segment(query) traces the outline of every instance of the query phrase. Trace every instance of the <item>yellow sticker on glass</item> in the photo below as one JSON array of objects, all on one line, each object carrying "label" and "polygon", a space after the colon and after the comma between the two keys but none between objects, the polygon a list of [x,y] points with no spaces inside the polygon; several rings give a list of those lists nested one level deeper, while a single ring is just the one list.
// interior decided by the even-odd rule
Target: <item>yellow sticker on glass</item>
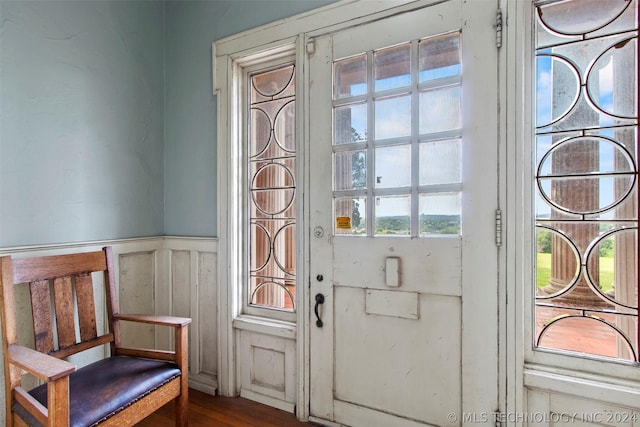
[{"label": "yellow sticker on glass", "polygon": [[346,216],[341,216],[336,218],[336,228],[339,229],[351,229],[351,218]]}]

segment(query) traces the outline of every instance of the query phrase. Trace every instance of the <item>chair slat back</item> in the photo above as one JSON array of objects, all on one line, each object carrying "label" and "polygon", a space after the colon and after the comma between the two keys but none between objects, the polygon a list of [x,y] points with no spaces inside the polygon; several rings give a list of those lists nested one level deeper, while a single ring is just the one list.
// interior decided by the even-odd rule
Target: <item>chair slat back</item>
[{"label": "chair slat back", "polygon": [[82,342],[97,338],[96,315],[92,278],[90,274],[82,274],[77,276],[76,277],[76,295],[78,307],[79,323],[80,337]]},{"label": "chair slat back", "polygon": [[48,280],[35,281],[30,283],[30,290],[32,306],[32,312],[39,314],[33,316],[35,344],[35,349],[40,352],[47,353],[54,351],[54,342],[52,326],[53,324],[53,319],[51,307],[51,300],[50,289]]},{"label": "chair slat back", "polygon": [[58,341],[58,347],[62,349],[70,347],[76,343],[75,319],[72,282],[70,276],[53,279],[54,289],[54,304],[56,317],[56,321]]},{"label": "chair slat back", "polygon": [[[108,272],[107,250],[86,253],[19,259],[12,259],[14,284],[29,283],[34,328],[35,350],[62,358],[98,345],[114,341],[114,336],[109,331],[104,335],[98,337],[94,288],[92,272]],[[110,277],[105,273],[105,296],[109,301],[112,296],[109,287],[112,286]]]}]

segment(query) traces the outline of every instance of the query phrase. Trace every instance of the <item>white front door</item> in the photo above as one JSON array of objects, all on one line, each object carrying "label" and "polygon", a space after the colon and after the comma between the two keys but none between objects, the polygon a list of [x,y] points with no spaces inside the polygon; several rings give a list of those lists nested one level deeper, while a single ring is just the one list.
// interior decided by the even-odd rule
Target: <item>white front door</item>
[{"label": "white front door", "polygon": [[447,425],[489,421],[498,409],[498,257],[495,214],[498,208],[497,121],[497,56],[494,2],[449,0],[310,39],[308,107],[309,134],[310,332],[310,412],[313,419],[353,426]]}]

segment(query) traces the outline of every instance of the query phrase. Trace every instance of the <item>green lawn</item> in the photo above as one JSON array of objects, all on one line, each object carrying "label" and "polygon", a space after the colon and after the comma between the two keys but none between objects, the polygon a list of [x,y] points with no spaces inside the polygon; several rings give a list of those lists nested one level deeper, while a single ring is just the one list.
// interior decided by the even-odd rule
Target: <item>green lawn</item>
[{"label": "green lawn", "polygon": [[[599,282],[604,292],[608,291],[612,287],[614,276],[614,257],[600,257],[599,264],[600,262],[600,278]],[[537,253],[537,287],[543,287],[547,285],[551,276],[551,254],[547,253]]]}]

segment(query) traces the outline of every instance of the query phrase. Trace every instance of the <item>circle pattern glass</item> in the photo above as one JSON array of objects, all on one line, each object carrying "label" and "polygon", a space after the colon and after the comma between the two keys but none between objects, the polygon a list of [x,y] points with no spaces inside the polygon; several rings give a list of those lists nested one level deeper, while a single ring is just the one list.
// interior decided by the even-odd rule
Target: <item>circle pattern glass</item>
[{"label": "circle pattern glass", "polygon": [[539,18],[547,27],[558,34],[571,35],[579,35],[595,31],[608,25],[624,12],[631,2],[627,0],[581,0],[572,2],[571,7],[567,7],[563,2],[552,3],[538,7]]},{"label": "circle pattern glass", "polygon": [[[625,148],[611,139],[591,136],[566,139],[554,145],[542,158],[538,167],[537,179],[541,195],[550,204],[560,211],[578,214],[593,214],[605,211],[621,203],[632,190],[635,182],[635,169],[632,157]],[[598,197],[587,197],[595,191],[602,193],[607,190],[608,196],[602,194]],[[576,197],[577,193],[584,195]]]}]

